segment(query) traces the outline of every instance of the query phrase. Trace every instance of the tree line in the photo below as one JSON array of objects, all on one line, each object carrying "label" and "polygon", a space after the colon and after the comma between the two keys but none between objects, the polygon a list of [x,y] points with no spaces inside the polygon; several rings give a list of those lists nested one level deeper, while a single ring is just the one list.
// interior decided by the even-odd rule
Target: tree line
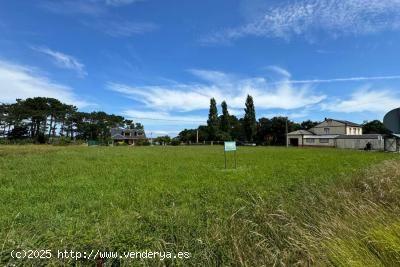
[{"label": "tree line", "polygon": [[63,103],[55,98],[38,97],[23,99],[17,99],[15,103],[10,104],[0,103],[0,137],[4,139],[15,140],[26,140],[38,143],[44,143],[48,142],[56,137],[62,137],[68,140],[94,140],[102,142],[108,142],[110,138],[110,128],[115,127],[123,127],[143,129],[143,125],[139,123],[134,123],[130,120],[126,120],[124,117],[99,111],[89,112],[91,113],[78,111],[77,107]]},{"label": "tree line", "polygon": [[[110,128],[117,127],[123,127],[133,129],[143,129],[143,125],[126,119],[122,116],[106,113],[101,111],[87,112],[78,111],[77,107],[63,103],[55,98],[38,97],[24,99],[17,99],[15,103],[10,104],[0,103],[0,139],[13,141],[24,140],[28,142],[43,143],[50,142],[61,137],[65,140],[94,140],[104,143],[110,142]],[[286,141],[286,122],[288,132],[302,129],[308,130],[320,122],[309,120],[297,123],[280,116],[269,118],[262,117],[257,120],[253,98],[248,94],[245,103],[245,113],[242,119],[229,113],[226,101],[221,102],[221,112],[219,116],[216,100],[211,97],[207,125],[202,125],[195,129],[186,129],[180,132],[178,136],[172,139],[168,136],[157,137],[154,141],[163,144],[196,142],[198,137],[199,142],[208,141],[227,141],[231,140],[255,143],[262,145],[284,145]],[[385,134],[390,133],[379,120],[363,123],[363,134],[374,133]]]},{"label": "tree line", "polygon": [[[216,100],[211,97],[207,125],[201,126],[195,129],[186,129],[180,132],[178,136],[179,140],[183,142],[189,142],[196,143],[198,138],[199,142],[208,141],[235,141],[252,143],[256,143],[262,145],[285,145],[286,141],[286,126],[288,132],[299,130],[309,130],[321,122],[309,120],[298,123],[290,120],[286,117],[278,116],[271,118],[261,117],[257,121],[254,103],[252,96],[248,95],[245,102],[245,113],[242,119],[228,113],[228,106],[225,100],[221,104],[222,114],[219,116]],[[376,120],[369,122],[364,122],[363,127],[364,134],[375,133],[388,134],[387,130],[380,121]]]}]

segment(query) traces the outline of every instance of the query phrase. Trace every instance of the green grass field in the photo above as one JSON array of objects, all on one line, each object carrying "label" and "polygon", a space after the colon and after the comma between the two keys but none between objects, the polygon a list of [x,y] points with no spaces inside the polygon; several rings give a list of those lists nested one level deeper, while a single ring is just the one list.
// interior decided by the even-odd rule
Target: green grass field
[{"label": "green grass field", "polygon": [[[73,260],[52,258],[47,260],[29,259],[17,260],[10,257],[12,249],[60,249],[118,251],[152,250],[177,252],[186,251],[191,253],[189,259],[148,260],[144,261],[105,259],[106,264],[137,265],[195,265],[204,266],[227,265],[257,266],[266,265],[316,265],[359,266],[400,265],[400,160],[398,154],[328,149],[295,149],[256,147],[239,147],[237,154],[237,169],[233,169],[233,154],[228,155],[228,170],[224,169],[223,147],[63,147],[41,146],[0,146],[0,264],[72,264]],[[95,262],[81,259],[77,265]]]}]

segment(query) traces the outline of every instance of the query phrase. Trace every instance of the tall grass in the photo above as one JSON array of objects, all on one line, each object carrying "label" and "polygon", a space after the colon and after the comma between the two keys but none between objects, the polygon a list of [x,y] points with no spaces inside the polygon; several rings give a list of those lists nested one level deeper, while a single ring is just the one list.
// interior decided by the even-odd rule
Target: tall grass
[{"label": "tall grass", "polygon": [[351,180],[324,187],[302,187],[292,193],[292,197],[278,203],[271,204],[268,200],[253,196],[243,200],[243,207],[232,215],[228,228],[223,227],[229,237],[226,241],[228,247],[233,247],[231,258],[232,262],[247,266],[276,265],[311,265],[358,266],[400,266],[400,162],[392,160],[370,167],[365,171],[353,176]]},{"label": "tall grass", "polygon": [[[53,259],[47,261],[21,260],[17,261],[10,258],[10,250],[25,248],[127,251],[139,250],[188,251],[192,254],[189,260],[124,261],[105,259],[106,264],[138,265],[261,266],[305,265],[370,266],[399,264],[400,162],[394,154],[324,149],[242,148],[238,150],[238,168],[225,170],[221,147],[121,147],[117,148],[97,147],[0,146],[0,263],[27,264],[74,264],[74,261]],[[94,264],[90,261],[81,261],[77,264]]]}]

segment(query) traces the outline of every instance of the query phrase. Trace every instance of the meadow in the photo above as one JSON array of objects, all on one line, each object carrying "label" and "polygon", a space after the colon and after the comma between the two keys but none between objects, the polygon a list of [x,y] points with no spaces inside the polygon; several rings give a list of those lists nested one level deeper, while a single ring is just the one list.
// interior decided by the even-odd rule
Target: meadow
[{"label": "meadow", "polygon": [[383,266],[400,265],[400,159],[398,154],[330,149],[312,149],[268,147],[239,147],[237,153],[237,168],[233,169],[233,153],[228,154],[228,169],[224,169],[224,155],[222,146],[186,147],[110,147],[0,146],[0,264],[56,265],[63,264],[92,265],[94,260],[48,259],[13,259],[9,254],[16,249],[73,249],[79,251],[142,251],[146,250],[178,252],[183,251],[191,252],[188,259],[140,260],[103,259],[107,265],[138,266],[170,265],[225,266],[229,265],[250,266],[290,265]]}]

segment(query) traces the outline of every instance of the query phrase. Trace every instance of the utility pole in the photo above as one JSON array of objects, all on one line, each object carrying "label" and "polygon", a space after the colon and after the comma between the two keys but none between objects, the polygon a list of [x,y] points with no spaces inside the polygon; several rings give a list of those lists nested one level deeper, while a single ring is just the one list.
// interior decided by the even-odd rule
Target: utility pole
[{"label": "utility pole", "polygon": [[199,141],[199,131],[197,128],[196,137],[196,142],[198,145]]},{"label": "utility pole", "polygon": [[286,121],[285,126],[286,136],[285,134],[286,138],[286,147],[289,147],[288,138],[288,117],[286,117]]}]

